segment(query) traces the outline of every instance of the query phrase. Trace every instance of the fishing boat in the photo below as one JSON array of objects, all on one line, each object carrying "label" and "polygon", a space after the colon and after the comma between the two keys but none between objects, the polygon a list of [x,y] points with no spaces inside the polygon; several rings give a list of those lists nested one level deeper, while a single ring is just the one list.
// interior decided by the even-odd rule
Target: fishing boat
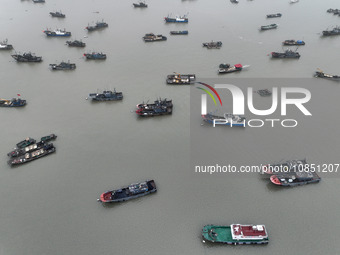
[{"label": "fishing boat", "polygon": [[76,64],[68,62],[63,62],[63,61],[59,64],[50,64],[51,69],[54,70],[72,70],[76,69]]},{"label": "fishing boat", "polygon": [[185,31],[170,31],[170,34],[173,35],[188,35],[188,30],[183,30]]},{"label": "fishing boat", "polygon": [[46,144],[39,148],[31,152],[26,153],[23,155],[12,159],[8,161],[8,164],[12,166],[23,164],[34,160],[48,155],[54,152],[55,152],[55,148],[53,144],[52,143],[50,144]]},{"label": "fishing boat", "polygon": [[149,6],[144,2],[140,2],[138,3],[133,3],[133,6],[136,8],[146,8]]},{"label": "fishing boat", "polygon": [[290,3],[295,3],[299,2],[299,0],[290,0]]},{"label": "fishing boat", "polygon": [[10,55],[18,62],[41,62],[42,60],[42,56],[38,57],[33,54],[29,52],[30,53],[18,54]]},{"label": "fishing boat", "polygon": [[280,17],[283,15],[280,13],[276,13],[278,14],[270,14],[266,15],[268,19],[269,18],[273,18]]},{"label": "fishing boat", "polygon": [[41,140],[40,138],[41,142],[45,142],[45,143],[56,139],[57,137],[58,136],[54,134],[50,134],[50,135],[42,137],[41,136]]},{"label": "fishing boat", "polygon": [[286,46],[300,46],[305,45],[305,42],[301,40],[285,40],[282,44]]},{"label": "fishing boat", "polygon": [[0,43],[0,50],[9,50],[13,49],[13,46],[10,44],[8,44],[8,40],[7,39],[1,42]]},{"label": "fishing boat", "polygon": [[71,47],[85,47],[86,45],[85,43],[80,40],[76,40],[72,41],[66,41],[66,44]]},{"label": "fishing boat", "polygon": [[9,100],[5,99],[0,99],[0,107],[21,107],[26,105],[26,100],[23,100],[19,98],[14,98]]},{"label": "fishing boat", "polygon": [[176,85],[182,85],[193,84],[196,79],[196,78],[195,74],[183,74],[175,73],[167,76],[167,81],[166,79],[167,84]]},{"label": "fishing boat", "polygon": [[208,114],[202,115],[203,120],[208,123],[213,124],[213,126],[218,125],[224,125],[232,127],[235,126],[242,127],[246,127],[246,119],[244,116],[231,114],[232,113],[225,113],[224,116],[218,116],[211,113],[206,113]]},{"label": "fishing boat", "polygon": [[83,55],[87,58],[85,59],[92,60],[102,60],[106,59],[106,54],[101,53],[97,52],[93,52],[91,53],[86,53]]},{"label": "fishing boat", "polygon": [[35,3],[45,3],[45,0],[31,0]]},{"label": "fishing boat", "polygon": [[261,31],[266,30],[275,29],[279,26],[276,24],[271,24],[269,25],[261,26],[260,30],[263,30]]},{"label": "fishing boat", "polygon": [[300,58],[300,54],[298,52],[294,51],[287,49],[289,50],[285,50],[287,51],[280,53],[282,52],[272,52],[271,54],[273,59],[274,58],[296,58],[296,59]]},{"label": "fishing boat", "polygon": [[329,79],[331,80],[340,81],[340,76],[338,75],[333,75],[324,73],[322,70],[318,69],[318,71],[316,71],[314,77],[321,78]]},{"label": "fishing boat", "polygon": [[238,4],[239,2],[239,0],[230,0],[231,4],[232,3]]},{"label": "fishing boat", "polygon": [[204,47],[205,47],[209,49],[220,49],[221,45],[222,47],[222,42],[220,41],[214,42],[216,41],[210,41],[212,42],[207,42],[202,44],[203,46]]},{"label": "fishing boat", "polygon": [[148,181],[137,183],[136,183],[129,185],[129,186],[114,190],[107,191],[102,194],[98,200],[99,201],[104,203],[117,202],[121,202],[151,194],[157,191],[156,185],[154,181],[155,180],[146,180]]},{"label": "fishing boat", "polygon": [[297,172],[282,173],[270,176],[270,181],[275,185],[287,187],[288,186],[293,186],[304,185],[312,183],[316,183],[320,182],[321,178],[318,176],[316,172],[300,171],[295,171]]},{"label": "fishing boat", "polygon": [[262,89],[255,91],[257,93],[261,96],[268,96],[272,95],[272,92],[267,89]]},{"label": "fishing boat", "polygon": [[166,39],[168,38],[164,36],[160,34],[161,35],[156,35],[152,33],[147,33],[149,34],[145,34],[145,36],[143,38],[144,41],[147,42],[162,41],[168,40]]},{"label": "fishing boat", "polygon": [[236,72],[241,71],[243,68],[244,67],[240,64],[236,64],[232,66],[229,64],[220,64],[218,71],[220,75],[221,74]]},{"label": "fishing boat", "polygon": [[64,28],[64,30],[58,29],[56,29],[53,31],[47,29],[47,30],[42,31],[48,36],[51,37],[67,37],[71,36],[71,32],[67,32]]},{"label": "fishing boat", "polygon": [[335,27],[331,30],[326,30],[322,32],[323,36],[327,36],[340,35],[340,26],[337,26]]},{"label": "fishing boat", "polygon": [[65,18],[67,16],[64,14],[60,11],[61,12],[55,11],[57,12],[50,12],[49,14],[53,17],[61,18]]},{"label": "fishing boat", "polygon": [[122,100],[123,98],[123,93],[121,92],[116,92],[115,88],[114,91],[106,90],[101,93],[90,93],[88,98],[93,100],[94,101],[113,101]]},{"label": "fishing boat", "polygon": [[164,18],[165,22],[168,23],[188,23],[188,19],[186,15],[182,15],[184,16],[177,16],[174,18],[169,17],[169,16]]},{"label": "fishing boat", "polygon": [[221,243],[234,245],[241,244],[268,244],[269,240],[267,231],[265,225],[231,224],[230,226],[208,225],[204,226],[202,230],[202,234],[203,240],[215,243]]},{"label": "fishing boat", "polygon": [[108,24],[102,20],[101,22],[98,22],[98,20],[94,26],[88,26],[84,29],[87,29],[89,32],[97,30],[108,27]]},{"label": "fishing boat", "polygon": [[19,149],[21,149],[32,144],[36,143],[36,140],[32,138],[28,137],[22,141],[20,141],[20,142],[16,144],[16,147]]},{"label": "fishing boat", "polygon": [[136,113],[137,115],[145,117],[152,116],[169,115],[172,114],[173,107],[172,100],[162,99],[160,99],[155,101],[152,104],[146,103],[139,104],[135,107],[137,107]]},{"label": "fishing boat", "polygon": [[271,164],[268,164],[262,167],[262,173],[272,175],[272,174],[283,173],[295,172],[301,170],[301,168],[307,164],[306,159],[301,159],[303,160],[297,159],[293,159],[295,160],[289,160],[284,162],[280,162]]}]

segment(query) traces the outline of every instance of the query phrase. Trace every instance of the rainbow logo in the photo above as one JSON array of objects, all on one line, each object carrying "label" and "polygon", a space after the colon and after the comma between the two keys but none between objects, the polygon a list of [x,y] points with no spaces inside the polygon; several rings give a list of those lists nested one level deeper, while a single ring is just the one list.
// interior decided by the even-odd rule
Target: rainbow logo
[{"label": "rainbow logo", "polygon": [[[207,87],[208,88],[212,91],[214,92],[214,93],[217,97],[218,98],[221,105],[222,107],[222,102],[220,97],[216,90],[211,86],[205,83],[200,82],[196,82],[202,85]],[[210,91],[206,89],[198,87],[195,88],[200,89],[206,92],[213,100],[215,104],[216,107],[217,105],[217,103],[214,97]]]}]

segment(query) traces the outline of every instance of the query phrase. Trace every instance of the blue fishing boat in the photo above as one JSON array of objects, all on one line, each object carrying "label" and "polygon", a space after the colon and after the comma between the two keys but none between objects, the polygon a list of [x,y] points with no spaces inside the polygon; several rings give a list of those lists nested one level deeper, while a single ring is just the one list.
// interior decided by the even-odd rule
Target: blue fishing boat
[{"label": "blue fishing boat", "polygon": [[170,34],[173,35],[188,35],[188,30],[183,30],[185,31],[170,31]]},{"label": "blue fishing boat", "polygon": [[48,36],[55,37],[67,37],[71,36],[71,32],[68,32],[64,29],[65,30],[57,29],[53,31],[47,29],[47,30],[42,31]]}]

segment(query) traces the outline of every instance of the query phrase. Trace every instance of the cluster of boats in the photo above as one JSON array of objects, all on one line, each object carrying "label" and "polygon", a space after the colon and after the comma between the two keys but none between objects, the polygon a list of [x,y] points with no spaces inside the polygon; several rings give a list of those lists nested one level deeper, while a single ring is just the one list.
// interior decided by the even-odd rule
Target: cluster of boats
[{"label": "cluster of boats", "polygon": [[335,15],[339,15],[340,17],[340,9],[333,9],[331,8],[326,11],[329,13],[333,13]]},{"label": "cluster of boats", "polygon": [[58,137],[54,134],[42,137],[38,143],[35,139],[29,137],[20,142],[16,144],[16,148],[7,154],[10,158],[7,163],[12,166],[23,164],[34,160],[48,155],[56,151],[54,144],[49,142],[56,139]]}]

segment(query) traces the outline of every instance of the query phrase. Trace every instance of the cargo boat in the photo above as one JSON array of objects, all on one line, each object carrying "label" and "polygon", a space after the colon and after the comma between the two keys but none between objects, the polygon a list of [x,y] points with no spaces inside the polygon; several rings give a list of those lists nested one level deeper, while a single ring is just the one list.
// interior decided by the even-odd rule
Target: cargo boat
[{"label": "cargo boat", "polygon": [[149,34],[145,34],[145,36],[143,38],[145,42],[163,41],[167,40],[167,37],[164,36],[160,34],[161,35],[156,35],[152,33],[147,33]]},{"label": "cargo boat", "polygon": [[93,52],[91,53],[86,53],[83,55],[87,58],[85,59],[94,60],[102,60],[106,59],[106,54],[101,53],[97,52]]},{"label": "cargo boat", "polygon": [[139,104],[135,107],[137,107],[136,113],[140,116],[151,116],[168,115],[172,114],[173,107],[172,100],[163,99],[165,100],[160,99],[155,101],[153,102],[155,103],[151,104],[146,103]]},{"label": "cargo boat", "polygon": [[7,39],[1,42],[0,43],[0,50],[9,50],[13,49],[13,46],[9,44],[8,45],[8,41]]},{"label": "cargo boat", "polygon": [[64,14],[60,11],[61,12],[55,11],[57,12],[50,12],[49,14],[53,17],[61,18],[65,18],[67,16]]},{"label": "cargo boat", "polygon": [[321,179],[317,174],[316,172],[297,171],[297,172],[282,173],[274,175],[271,176],[270,179],[273,184],[281,186],[294,186],[303,185],[311,183],[318,183]]},{"label": "cargo boat", "polygon": [[195,74],[180,74],[176,73],[174,74],[168,75],[166,80],[167,84],[176,85],[184,85],[193,84],[195,80],[196,79]]},{"label": "cargo boat", "polygon": [[270,14],[266,15],[268,19],[269,18],[273,18],[280,17],[283,15],[280,13],[276,13],[278,14]]},{"label": "cargo boat", "polygon": [[48,36],[51,37],[67,37],[71,36],[71,32],[67,32],[64,28],[64,30],[58,29],[56,29],[53,31],[47,29],[47,30],[42,31]]},{"label": "cargo boat", "polygon": [[300,58],[300,54],[298,52],[294,52],[294,51],[288,49],[287,51],[286,49],[286,51],[282,53],[278,52],[272,52],[271,54],[273,59],[274,58]]},{"label": "cargo boat", "polygon": [[26,105],[26,100],[23,100],[19,98],[14,98],[10,100],[4,99],[0,99],[0,107],[21,107]]},{"label": "cargo boat", "polygon": [[340,27],[338,26],[337,26],[331,30],[326,30],[322,32],[323,36],[327,36],[340,35]]},{"label": "cargo boat", "polygon": [[338,81],[340,81],[340,76],[338,75],[333,75],[324,73],[323,71],[319,70],[320,71],[316,71],[314,77],[322,78]]},{"label": "cargo boat", "polygon": [[72,70],[76,69],[76,64],[68,62],[62,62],[59,64],[50,64],[52,70]]},{"label": "cargo boat", "polygon": [[222,42],[221,41],[217,41],[217,42],[212,41],[210,42],[203,43],[203,47],[207,47],[209,49],[214,49],[212,48],[218,49],[222,46]]},{"label": "cargo boat", "polygon": [[32,138],[28,137],[26,139],[16,144],[16,147],[20,149],[30,145],[36,143],[36,140]]},{"label": "cargo boat", "polygon": [[204,226],[202,230],[202,234],[203,240],[215,243],[221,243],[234,245],[241,244],[268,244],[269,240],[267,231],[265,225],[250,225],[234,224],[229,225],[231,226],[208,225]]},{"label": "cargo boat", "polygon": [[29,52],[30,53],[18,54],[10,55],[18,62],[40,62],[42,61],[42,57],[38,57]]},{"label": "cargo boat", "polygon": [[302,160],[289,160],[282,163],[280,163],[268,164],[262,167],[262,173],[266,174],[270,174],[270,175],[278,173],[286,173],[293,172],[301,170],[300,168],[307,164],[306,160],[304,159]]},{"label": "cargo boat", "polygon": [[88,98],[93,100],[94,101],[113,101],[122,100],[123,98],[123,93],[121,92],[116,92],[116,90],[112,91],[107,90],[100,93],[91,93]]},{"label": "cargo boat", "polygon": [[86,45],[85,43],[79,40],[76,40],[72,41],[66,41],[66,44],[71,47],[85,47]]},{"label": "cargo boat", "polygon": [[93,26],[88,26],[84,29],[87,29],[89,32],[97,30],[108,27],[108,24],[106,22],[102,21],[103,22],[95,22],[97,23]]},{"label": "cargo boat", "polygon": [[230,73],[240,71],[244,68],[243,67],[241,64],[236,64],[232,66],[229,64],[220,64],[219,68],[218,70],[219,74]]},{"label": "cargo boat", "polygon": [[133,6],[136,8],[146,8],[149,6],[144,2],[140,2],[138,3],[133,3]]},{"label": "cargo boat", "polygon": [[135,183],[123,188],[115,190],[108,191],[103,193],[98,200],[104,203],[115,202],[121,202],[140,197],[156,192],[157,190],[154,180],[147,180],[147,181],[139,183]]},{"label": "cargo boat", "polygon": [[188,17],[187,19],[186,15],[182,16],[177,16],[174,18],[169,17],[169,16],[164,18],[165,22],[168,23],[188,23]]},{"label": "cargo boat", "polygon": [[170,34],[173,35],[188,35],[188,30],[183,30],[185,31],[170,31]]},{"label": "cargo boat", "polygon": [[275,29],[279,26],[276,24],[271,24],[269,25],[261,26],[260,30],[263,30],[261,31],[266,30]]},{"label": "cargo boat", "polygon": [[208,113],[204,115],[202,115],[203,120],[211,124],[216,125],[224,125],[232,127],[234,126],[238,126],[245,127],[246,125],[246,118],[242,116],[238,115],[234,115],[230,113],[225,113],[224,116],[220,116],[214,115],[212,113]]},{"label": "cargo boat", "polygon": [[8,161],[8,164],[12,166],[26,163],[45,156],[55,152],[55,148],[53,144],[52,143],[50,144],[46,144],[40,148],[31,152],[26,153],[25,155],[14,158]]},{"label": "cargo boat", "polygon": [[300,46],[305,45],[305,42],[301,40],[285,40],[282,44],[286,46]]}]

